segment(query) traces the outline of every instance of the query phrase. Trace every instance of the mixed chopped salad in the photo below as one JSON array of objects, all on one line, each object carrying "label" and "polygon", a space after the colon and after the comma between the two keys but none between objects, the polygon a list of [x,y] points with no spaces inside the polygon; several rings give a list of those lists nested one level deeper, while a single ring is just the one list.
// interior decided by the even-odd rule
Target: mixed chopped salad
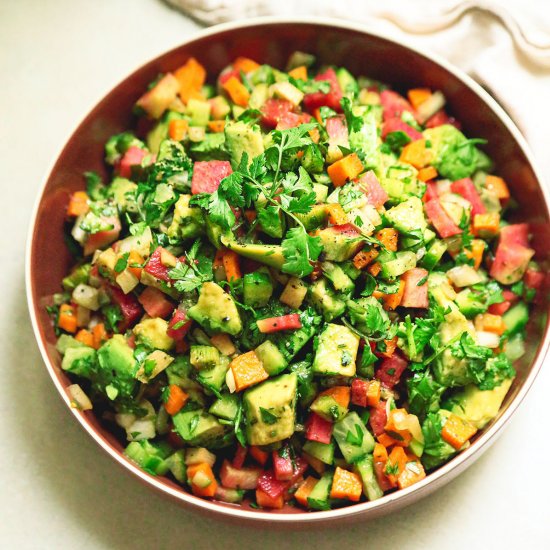
[{"label": "mixed chopped salad", "polygon": [[515,376],[513,362],[524,353],[524,327],[545,275],[533,260],[528,224],[508,224],[503,216],[515,206],[505,181],[495,173],[481,141],[464,136],[459,122],[447,113],[441,91],[415,87],[403,96],[379,82],[350,74],[345,68],[316,67],[313,56],[297,51],[284,71],[240,57],[224,70],[211,85],[200,62],[192,58],[174,72],[159,76],[135,103],[136,129],[110,137],[104,149],[111,176],[106,182],[96,173],[85,173],[86,190],[73,193],[67,206],[68,240],[78,259],[49,308],[54,320],[63,368],[75,382],[68,388],[75,408],[92,409],[125,441],[127,457],[152,475],[170,476],[198,497],[280,510],[289,502],[308,510],[324,510],[382,497],[385,493],[411,486],[471,444],[472,437],[497,415]]}]

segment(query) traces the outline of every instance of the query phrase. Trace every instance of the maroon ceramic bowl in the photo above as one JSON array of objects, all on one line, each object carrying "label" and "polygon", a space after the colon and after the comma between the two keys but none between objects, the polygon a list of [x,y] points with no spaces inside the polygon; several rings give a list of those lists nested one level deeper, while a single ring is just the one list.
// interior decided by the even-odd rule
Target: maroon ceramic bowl
[{"label": "maroon ceramic bowl", "polygon": [[[66,207],[70,194],[83,186],[82,172],[92,170],[107,175],[103,159],[103,146],[108,137],[133,126],[132,106],[151,80],[159,74],[179,67],[191,56],[197,57],[213,76],[239,55],[283,68],[290,53],[297,50],[314,53],[321,64],[343,65],[356,74],[364,74],[388,83],[399,89],[421,86],[442,90],[447,99],[450,112],[462,122],[466,135],[488,139],[487,150],[521,206],[515,217],[532,225],[538,260],[547,264],[550,250],[549,200],[524,139],[507,115],[483,89],[460,71],[440,59],[354,25],[332,20],[286,20],[269,18],[219,26],[199,33],[181,46],[145,64],[125,79],[97,104],[71,136],[47,177],[37,202],[29,234],[26,276],[29,308],[37,340],[47,368],[58,390],[68,407],[70,403],[66,388],[71,382],[61,369],[51,322],[44,307],[51,295],[59,291],[61,280],[71,265],[71,257],[64,243],[63,234]],[[121,465],[150,486],[180,503],[221,517],[288,526],[319,522],[326,524],[348,520],[372,518],[407,505],[438,488],[464,470],[493,442],[525,396],[540,369],[549,342],[548,303],[535,306],[528,328],[527,352],[516,366],[518,374],[497,418],[479,434],[468,449],[412,487],[386,496],[374,502],[362,503],[332,511],[310,513],[291,508],[276,512],[255,510],[246,505],[238,506],[198,499],[168,478],[150,476],[123,457],[124,442],[116,439],[93,413],[69,409],[94,440]]]}]

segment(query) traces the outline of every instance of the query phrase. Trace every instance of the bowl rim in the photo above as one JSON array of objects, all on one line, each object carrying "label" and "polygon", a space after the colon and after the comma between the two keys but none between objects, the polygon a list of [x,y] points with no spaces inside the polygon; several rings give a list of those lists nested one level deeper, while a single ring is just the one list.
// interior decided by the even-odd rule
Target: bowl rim
[{"label": "bowl rim", "polygon": [[70,400],[65,388],[59,380],[40,334],[40,324],[37,317],[31,275],[31,260],[36,222],[45,189],[55,166],[70,140],[95,108],[100,103],[117,87],[142,68],[155,60],[191,43],[220,33],[252,26],[296,24],[348,30],[382,39],[422,56],[453,74],[461,83],[475,93],[497,116],[519,146],[540,185],[548,212],[550,204],[550,192],[526,140],[510,117],[493,97],[461,69],[437,54],[411,44],[408,37],[404,39],[391,33],[378,32],[370,23],[356,23],[333,17],[310,16],[306,17],[266,16],[250,18],[216,25],[193,32],[191,36],[176,46],[143,62],[112,85],[95,100],[80,121],[69,133],[46,171],[35,200],[28,228],[25,256],[25,282],[28,307],[34,334],[44,363],[61,397],[82,427],[108,455],[124,468],[155,489],[192,508],[216,515],[247,520],[251,523],[268,525],[331,523],[339,519],[350,519],[371,512],[372,517],[383,515],[397,508],[406,506],[435,490],[458,475],[474,462],[496,439],[529,391],[541,368],[550,346],[550,320],[547,321],[542,340],[525,381],[512,401],[490,428],[477,439],[473,445],[411,487],[388,494],[380,499],[343,507],[335,510],[284,514],[243,509],[239,506],[226,505],[202,499],[179,489],[175,489],[154,476],[148,474],[132,463],[116,450],[109,443],[91,424],[83,412],[71,407]]}]

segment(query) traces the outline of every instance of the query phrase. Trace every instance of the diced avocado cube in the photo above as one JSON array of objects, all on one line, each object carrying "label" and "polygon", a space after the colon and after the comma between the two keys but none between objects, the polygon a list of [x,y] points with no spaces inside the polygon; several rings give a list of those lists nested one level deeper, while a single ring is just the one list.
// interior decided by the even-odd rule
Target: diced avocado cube
[{"label": "diced avocado cube", "polygon": [[343,417],[348,413],[348,409],[339,404],[332,396],[326,395],[319,395],[310,406],[311,411],[312,411],[323,418],[328,421],[333,422]]},{"label": "diced avocado cube", "polygon": [[315,374],[323,376],[345,376],[350,377],[355,375],[356,369],[356,359],[359,343],[359,337],[348,328],[344,326],[328,323],[319,337],[316,353],[312,368]]},{"label": "diced avocado cube", "polygon": [[262,307],[266,306],[273,292],[273,284],[269,272],[266,268],[262,268],[257,271],[245,274],[243,278],[243,297],[245,305],[253,307]]},{"label": "diced avocado cube", "polygon": [[87,284],[91,267],[91,264],[87,263],[74,268],[70,275],[65,277],[62,281],[63,288],[67,291],[71,291],[75,289],[79,284]]},{"label": "diced avocado cube", "polygon": [[330,472],[326,472],[317,483],[307,498],[308,503],[308,507],[317,510],[329,510],[330,508],[329,498],[333,474]]},{"label": "diced avocado cube", "polygon": [[284,371],[287,366],[287,362],[284,356],[276,345],[268,339],[255,349],[255,352],[261,361],[265,370],[270,376],[274,376]]},{"label": "diced avocado cube", "polygon": [[209,408],[210,413],[220,418],[231,421],[234,420],[238,412],[240,401],[239,395],[235,394],[222,394]]},{"label": "diced avocado cube", "polygon": [[314,310],[309,308],[300,313],[300,319],[302,323],[302,328],[292,331],[282,332],[271,335],[271,339],[277,346],[285,358],[288,363],[293,358],[315,334],[322,319],[315,314]]},{"label": "diced avocado cube", "polygon": [[295,411],[297,388],[297,376],[294,372],[267,380],[246,391],[243,396],[243,404],[246,417],[246,434],[249,445],[266,445],[286,439],[294,433],[295,425]]},{"label": "diced avocado cube", "polygon": [[451,411],[458,416],[464,419],[473,425],[478,429],[484,428],[491,420],[497,416],[503,401],[511,386],[513,379],[506,379],[498,386],[490,390],[482,390],[474,384],[468,385],[458,394],[452,398],[453,405]]},{"label": "diced avocado cube", "polygon": [[131,212],[136,211],[135,196],[135,192],[137,188],[137,184],[125,178],[119,177],[115,177],[110,185],[109,190],[113,197],[118,207],[123,211],[127,210]]},{"label": "diced avocado cube", "polygon": [[201,388],[192,378],[195,373],[195,371],[189,360],[189,356],[185,355],[178,355],[172,363],[167,367],[166,372],[169,384],[174,384],[179,386],[185,390],[196,390]]},{"label": "diced avocado cube", "polygon": [[416,197],[410,197],[405,201],[393,207],[386,211],[385,215],[389,222],[399,231],[403,233],[407,233],[419,229],[423,231],[427,228],[427,222],[424,215],[423,204],[420,198]]},{"label": "diced avocado cube", "polygon": [[422,267],[431,272],[440,261],[443,255],[447,249],[447,245],[444,241],[440,240],[433,240],[435,241],[431,244],[421,262]]},{"label": "diced avocado cube", "polygon": [[193,126],[206,126],[209,120],[211,107],[209,101],[203,101],[191,98],[187,103],[187,114],[190,118],[190,124]]},{"label": "diced avocado cube", "polygon": [[299,90],[296,86],[287,81],[283,81],[272,85],[269,90],[274,97],[282,99],[288,101],[294,105],[295,107],[299,105],[304,97],[304,93]]},{"label": "diced avocado cube", "polygon": [[201,209],[197,207],[190,207],[189,203],[191,195],[182,194],[179,198],[175,205],[173,220],[167,231],[168,236],[174,238],[179,238],[183,239],[194,238],[204,233],[205,225],[204,216]]},{"label": "diced avocado cube", "polygon": [[161,318],[149,318],[143,320],[135,326],[133,330],[137,342],[142,344],[152,349],[160,349],[168,352],[174,345],[174,341],[167,334],[168,326],[168,322]]},{"label": "diced avocado cube", "polygon": [[333,464],[334,460],[334,444],[335,443],[331,442],[327,444],[314,441],[306,441],[303,447],[303,451],[316,458],[322,462],[329,465]]},{"label": "diced avocado cube", "polygon": [[169,456],[166,460],[170,471],[176,480],[181,483],[185,483],[187,479],[186,472],[187,468],[185,462],[185,452],[182,448]]},{"label": "diced avocado cube", "polygon": [[308,213],[302,214],[299,213],[295,215],[302,223],[307,231],[312,231],[317,229],[326,223],[327,217],[327,212],[325,204],[318,204],[313,206]]},{"label": "diced avocado cube", "polygon": [[110,386],[115,389],[118,395],[123,397],[132,395],[136,386],[137,382],[134,378],[134,374],[136,363],[132,349],[127,343],[125,338],[121,335],[116,334],[102,345],[97,352],[99,367],[97,374],[97,380],[103,388]]},{"label": "diced avocado cube", "polygon": [[362,240],[357,232],[353,229],[348,228],[342,229],[345,226],[333,226],[318,231],[316,236],[320,238],[323,248],[326,260],[339,262],[346,261],[356,254],[362,245]]},{"label": "diced avocado cube", "polygon": [[234,251],[239,255],[259,262],[269,266],[280,270],[285,262],[282,246],[280,245],[271,245],[250,243],[240,244],[230,238],[222,237],[221,241],[224,246]]},{"label": "diced avocado cube", "polygon": [[96,359],[97,361],[96,351],[92,348],[85,346],[79,346],[77,347],[71,347],[67,348],[61,364],[63,370],[70,372],[74,374],[88,378],[92,377],[96,368]]},{"label": "diced avocado cube", "polygon": [[263,105],[268,98],[268,88],[267,84],[263,83],[258,83],[253,89],[250,95],[249,104],[249,108],[260,110]]},{"label": "diced avocado cube", "polygon": [[355,97],[358,93],[359,89],[357,81],[349,71],[343,67],[339,67],[336,71],[337,80],[340,87],[344,95],[351,97]]},{"label": "diced avocado cube", "polygon": [[145,359],[136,373],[135,378],[143,383],[147,383],[167,368],[174,360],[172,356],[158,349],[147,355]]},{"label": "diced avocado cube", "polygon": [[311,285],[309,292],[310,300],[312,304],[323,316],[326,321],[330,321],[335,318],[343,314],[346,308],[345,301],[339,298],[332,289],[328,287],[326,278],[320,278]]},{"label": "diced avocado cube", "polygon": [[74,337],[67,334],[61,334],[58,339],[56,345],[56,350],[62,355],[66,354],[67,350],[71,348],[76,348],[87,347],[83,343],[75,339]]},{"label": "diced avocado cube", "polygon": [[344,458],[349,464],[353,464],[373,451],[375,445],[375,441],[372,435],[367,429],[356,412],[350,412],[347,416],[335,423],[333,431],[333,436],[337,443]]},{"label": "diced avocado cube", "polygon": [[225,127],[226,146],[230,153],[233,161],[238,165],[240,163],[243,153],[247,152],[249,163],[256,157],[262,154],[264,150],[263,138],[259,129],[255,129],[244,122],[229,123]]},{"label": "diced avocado cube", "polygon": [[206,235],[211,244],[218,250],[222,248],[222,239],[231,237],[231,233],[218,224],[214,223],[210,217],[206,217],[205,227]]},{"label": "diced avocado cube", "polygon": [[242,331],[242,322],[235,303],[230,295],[223,290],[220,286],[212,282],[205,282],[202,286],[198,302],[188,310],[187,315],[206,329],[212,332],[223,332],[234,336],[238,334]]},{"label": "diced avocado cube", "polygon": [[[310,174],[318,174],[323,173],[325,161],[320,149],[316,144],[311,144],[305,147],[303,156],[300,161],[303,168]],[[324,202],[326,198],[328,190],[327,186],[321,184],[318,188],[314,187],[317,197],[317,202]],[[326,188],[323,191],[320,187]]]},{"label": "diced avocado cube", "polygon": [[362,482],[364,491],[369,501],[375,500],[382,497],[384,494],[378,483],[374,470],[373,457],[372,455],[368,455],[358,461],[354,464],[356,472],[360,475]]},{"label": "diced avocado cube", "polygon": [[382,251],[378,257],[377,260],[382,267],[381,276],[386,279],[394,279],[398,277],[416,266],[416,254],[411,251],[399,251],[395,253],[391,252]]},{"label": "diced avocado cube", "polygon": [[174,427],[182,439],[191,446],[200,446],[208,448],[216,448],[219,441],[224,437],[226,429],[222,424],[220,424],[216,417],[202,410],[195,410],[191,411],[182,411],[173,416]]},{"label": "diced avocado cube", "polygon": [[210,369],[216,366],[220,359],[220,353],[216,347],[205,345],[192,345],[190,349],[190,363],[198,370]]},{"label": "diced avocado cube", "polygon": [[335,290],[345,293],[351,292],[354,290],[355,286],[351,279],[344,271],[341,266],[331,262],[326,261],[321,264],[321,267],[325,275],[331,282]]},{"label": "diced avocado cube", "polygon": [[211,391],[216,395],[218,395],[225,381],[226,375],[229,368],[230,359],[225,356],[220,356],[219,360],[215,366],[209,369],[200,370],[196,378],[201,385]]}]

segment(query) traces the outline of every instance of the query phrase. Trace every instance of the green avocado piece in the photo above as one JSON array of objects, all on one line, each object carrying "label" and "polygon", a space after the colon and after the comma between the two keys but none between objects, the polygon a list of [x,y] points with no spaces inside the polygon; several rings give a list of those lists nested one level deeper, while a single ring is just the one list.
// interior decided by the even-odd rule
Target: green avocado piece
[{"label": "green avocado piece", "polygon": [[197,207],[190,207],[189,202],[192,196],[185,194],[180,196],[175,205],[173,220],[167,231],[168,236],[174,238],[188,239],[197,237],[203,233],[205,228],[205,224],[204,215],[201,209]]},{"label": "green avocado piece", "polygon": [[235,336],[242,331],[242,322],[237,308],[233,298],[214,282],[205,282],[202,286],[198,302],[188,310],[187,315],[206,329],[213,333],[222,332]]},{"label": "green avocado piece", "polygon": [[419,230],[424,231],[427,227],[427,222],[423,210],[423,204],[420,198],[414,196],[386,211],[385,215],[388,221],[399,231],[403,233],[408,233],[414,230]]},{"label": "green avocado piece", "polygon": [[375,441],[372,435],[367,429],[357,413],[352,411],[342,419],[335,423],[333,431],[333,435],[346,461],[351,465],[373,451],[375,445]]},{"label": "green avocado piece", "polygon": [[283,354],[275,344],[269,340],[266,340],[256,348],[255,352],[261,361],[265,370],[271,377],[281,373],[287,366],[287,362]]},{"label": "green avocado piece", "polygon": [[362,246],[362,240],[357,232],[351,229],[342,229],[343,226],[333,226],[317,231],[316,236],[320,237],[323,248],[325,259],[331,261],[342,262],[347,260],[356,254]]},{"label": "green avocado piece", "polygon": [[208,412],[218,417],[226,420],[233,421],[238,414],[240,402],[240,397],[236,394],[222,394],[210,407]]},{"label": "green avocado piece", "polygon": [[326,205],[322,204],[318,204],[313,206],[309,212],[304,214],[296,214],[296,217],[302,222],[304,226],[307,231],[311,231],[315,230],[324,225],[327,219],[327,214]]},{"label": "green avocado piece", "polygon": [[240,244],[233,240],[223,237],[221,239],[221,243],[241,256],[251,259],[280,270],[285,262],[282,246],[280,245],[252,244],[254,243]]},{"label": "green avocado piece", "polygon": [[119,208],[123,211],[127,210],[132,212],[136,211],[136,207],[134,195],[137,188],[137,184],[125,178],[119,177],[115,177],[112,182],[109,188],[109,191],[112,195]]},{"label": "green avocado piece", "polygon": [[[463,386],[472,381],[468,369],[468,358],[460,359],[454,356],[450,349],[445,349],[442,354],[438,356],[433,366],[434,378],[441,384],[448,387]],[[446,315],[446,320],[440,326],[439,332],[442,346],[448,343],[465,332],[472,333],[472,330],[465,316],[455,309]]]},{"label": "green avocado piece", "polygon": [[170,350],[174,345],[174,341],[167,334],[168,326],[168,322],[161,318],[149,318],[142,321],[135,326],[133,330],[136,337],[136,341],[152,349],[158,349],[166,351]]},{"label": "green avocado piece", "polygon": [[267,268],[263,267],[258,270],[244,275],[243,280],[243,297],[245,305],[253,307],[262,307],[266,306],[273,292],[273,285],[271,277]]},{"label": "green avocado piece", "polygon": [[452,398],[453,406],[451,410],[455,414],[466,420],[480,430],[489,422],[496,417],[500,409],[502,403],[514,379],[506,379],[498,386],[491,390],[483,390],[472,384],[467,386],[457,395]]},{"label": "green avocado piece", "polygon": [[62,369],[71,373],[88,378],[92,377],[96,368],[96,360],[97,358],[95,349],[84,345],[67,348],[62,361]]},{"label": "green avocado piece", "polygon": [[191,98],[187,103],[186,113],[190,118],[190,126],[206,126],[209,120],[210,116],[211,107],[209,102],[195,99]]},{"label": "green avocado piece", "polygon": [[119,396],[128,396],[132,395],[136,386],[137,382],[134,377],[136,362],[134,356],[133,349],[128,345],[124,336],[116,334],[101,346],[97,352],[97,356],[100,367],[97,372],[97,381],[102,388],[110,386],[116,390]]},{"label": "green avocado piece", "polygon": [[225,382],[226,375],[229,368],[230,360],[227,356],[220,356],[216,365],[209,369],[201,370],[197,375],[197,381],[205,388],[218,396]]},{"label": "green avocado piece", "polygon": [[182,411],[173,416],[174,427],[182,439],[191,446],[200,446],[212,449],[220,446],[224,446],[225,442],[224,437],[226,429],[218,420],[216,417],[202,410],[196,410],[192,411]]},{"label": "green avocado piece", "polygon": [[228,238],[232,238],[232,235],[229,230],[226,230],[219,225],[215,223],[208,217],[206,219],[206,234],[208,239],[214,247],[218,250],[222,248],[223,240]]},{"label": "green avocado piece", "polygon": [[295,428],[295,410],[297,391],[297,377],[296,373],[289,373],[263,382],[245,392],[243,398],[243,403],[246,416],[246,432],[248,443],[252,445],[266,445],[283,440],[293,435]]},{"label": "green avocado piece", "polygon": [[348,328],[344,326],[330,323],[329,322],[319,337],[316,353],[312,368],[315,374],[323,376],[345,376],[350,377],[355,375],[356,369],[356,359],[359,343],[359,337]]},{"label": "green avocado piece", "polygon": [[344,313],[347,304],[337,296],[333,290],[328,287],[327,280],[323,277],[314,282],[309,289],[309,298],[314,306],[323,316],[326,321],[330,321]]},{"label": "green avocado piece", "polygon": [[237,165],[240,163],[243,153],[247,153],[249,162],[256,157],[263,153],[264,147],[262,135],[260,131],[253,128],[244,122],[239,122],[227,124],[225,128],[226,148],[230,153],[233,160]]}]

